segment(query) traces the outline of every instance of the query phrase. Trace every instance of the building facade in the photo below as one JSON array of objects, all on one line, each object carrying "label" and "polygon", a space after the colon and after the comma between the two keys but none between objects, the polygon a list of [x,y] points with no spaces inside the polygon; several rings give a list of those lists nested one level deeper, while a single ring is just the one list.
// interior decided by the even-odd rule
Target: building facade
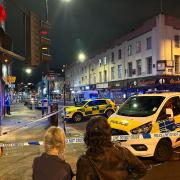
[{"label": "building facade", "polygon": [[139,93],[143,93],[147,91],[161,90],[180,91],[180,19],[170,16],[161,14],[148,20],[138,28],[124,36],[115,40],[107,47],[103,49],[98,53],[84,62],[85,63],[79,63],[77,62],[69,67],[66,74],[70,84],[71,89],[75,91],[79,90],[98,89],[100,96],[107,97],[120,101],[133,94]]}]

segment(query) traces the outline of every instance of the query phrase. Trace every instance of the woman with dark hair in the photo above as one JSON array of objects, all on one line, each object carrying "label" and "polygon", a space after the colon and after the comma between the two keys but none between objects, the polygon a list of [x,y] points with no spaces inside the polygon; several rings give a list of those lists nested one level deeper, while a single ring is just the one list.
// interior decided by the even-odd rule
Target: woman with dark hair
[{"label": "woman with dark hair", "polygon": [[88,122],[84,139],[87,149],[86,154],[81,156],[77,162],[77,170],[76,179],[79,180],[123,180],[138,179],[144,176],[146,172],[146,169],[143,163],[136,157],[127,149],[115,144],[111,142],[111,129],[105,117],[97,116],[99,117],[94,117]]}]

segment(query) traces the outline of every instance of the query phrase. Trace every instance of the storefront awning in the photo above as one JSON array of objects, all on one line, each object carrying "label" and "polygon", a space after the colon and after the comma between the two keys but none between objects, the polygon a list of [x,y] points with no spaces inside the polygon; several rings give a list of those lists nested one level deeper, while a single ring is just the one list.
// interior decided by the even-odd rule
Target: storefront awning
[{"label": "storefront awning", "polygon": [[2,52],[16,59],[21,61],[25,61],[26,60],[25,57],[19,55],[13,52],[8,50],[1,47],[0,48],[0,52]]}]

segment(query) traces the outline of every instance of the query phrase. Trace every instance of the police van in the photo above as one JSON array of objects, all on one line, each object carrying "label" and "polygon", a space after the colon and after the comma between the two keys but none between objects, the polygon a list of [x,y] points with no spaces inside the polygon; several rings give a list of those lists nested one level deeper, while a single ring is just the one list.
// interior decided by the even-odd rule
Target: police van
[{"label": "police van", "polygon": [[[180,146],[180,136],[169,136],[168,133],[175,132],[180,132],[180,93],[170,93],[148,94],[144,94],[130,97],[119,109],[118,111],[109,117],[108,122],[112,129],[112,135],[127,135],[131,136],[136,135],[143,135],[144,138],[123,140],[121,143],[124,147],[128,148],[134,155],[142,157],[149,157],[153,156],[155,160],[160,162],[168,160],[172,154],[173,148]],[[159,138],[155,138],[152,134],[159,134]],[[165,137],[161,136],[162,133],[168,134]],[[151,135],[148,139],[146,135]]]}]

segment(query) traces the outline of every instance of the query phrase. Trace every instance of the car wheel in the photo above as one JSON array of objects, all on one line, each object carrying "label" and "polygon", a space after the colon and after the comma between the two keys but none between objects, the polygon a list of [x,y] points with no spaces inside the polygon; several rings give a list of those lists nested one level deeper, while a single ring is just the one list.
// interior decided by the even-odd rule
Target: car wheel
[{"label": "car wheel", "polygon": [[163,139],[159,141],[156,147],[154,155],[154,160],[157,162],[163,162],[169,160],[172,155],[173,150],[172,149],[172,145],[170,141],[166,139]]},{"label": "car wheel", "polygon": [[108,119],[114,112],[113,110],[107,110],[105,114]]},{"label": "car wheel", "polygon": [[79,122],[83,120],[83,115],[80,113],[75,113],[72,118],[73,120],[73,122]]}]

